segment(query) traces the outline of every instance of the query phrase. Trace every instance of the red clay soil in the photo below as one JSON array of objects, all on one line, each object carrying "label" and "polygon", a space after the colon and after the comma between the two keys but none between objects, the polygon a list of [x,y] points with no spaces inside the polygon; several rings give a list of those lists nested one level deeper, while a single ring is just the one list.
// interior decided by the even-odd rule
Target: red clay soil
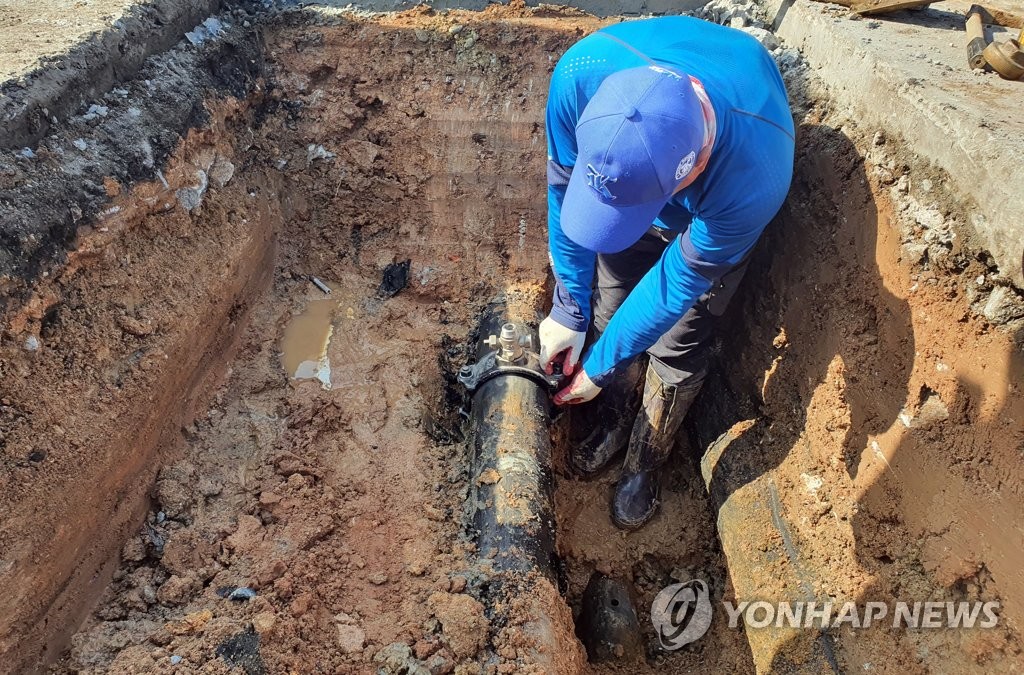
[{"label": "red clay soil", "polygon": [[[732,387],[749,395],[756,407],[755,424],[746,434],[750,456],[740,463],[749,474],[770,476],[779,491],[780,511],[804,566],[812,574],[814,597],[841,602],[1000,601],[1000,625],[988,630],[843,630],[836,635],[838,657],[848,670],[888,669],[900,672],[1015,672],[1024,666],[1020,637],[1024,611],[1021,538],[1015,527],[1024,515],[1019,467],[1024,438],[1024,355],[1020,330],[992,325],[973,308],[976,298],[1005,282],[955,232],[969,222],[969,205],[947,190],[945,178],[894,142],[822,103],[810,106],[802,120],[797,176],[789,199],[750,272],[745,300],[732,309],[740,327],[724,350],[739,359],[728,367]],[[753,579],[736,593],[755,600],[767,590]]]},{"label": "red clay soil", "polygon": [[[469,549],[459,526],[467,469],[451,381],[485,300],[515,285],[519,301],[539,311],[545,295],[536,281],[545,279],[543,94],[554,60],[584,31],[598,25],[592,19],[538,18],[520,8],[473,15],[456,13],[441,17],[419,13],[321,26],[303,23],[267,35],[275,83],[262,102],[274,111],[253,134],[239,133],[235,173],[225,190],[210,189],[196,211],[172,210],[180,222],[214,230],[248,217],[250,192],[287,201],[269,293],[256,297],[226,377],[201,415],[183,426],[173,461],[159,470],[144,527],[127,538],[112,582],[56,672],[226,672],[232,664],[251,672],[402,672],[419,667],[438,672],[478,672],[477,649],[489,642],[498,652],[488,671],[530,672],[529,637],[508,626],[492,626],[471,592],[486,579],[466,565]],[[311,273],[333,284],[337,311],[329,350],[333,383],[329,392],[313,382],[289,382],[280,363],[280,338],[290,318],[322,293],[307,282]],[[665,573],[692,559],[721,568],[721,559],[701,548],[714,537],[707,517],[702,536],[660,552]],[[547,672],[576,672],[584,662],[567,609],[556,610],[565,654],[546,655]],[[377,293],[384,268],[411,259],[409,286],[387,300]],[[184,252],[163,259],[187,274],[192,249],[221,253],[189,232],[169,239]],[[206,137],[180,154],[196,168],[229,138]],[[116,259],[142,254],[148,243],[110,236]],[[155,305],[161,289],[155,285],[136,318],[163,326]],[[697,653],[661,657],[683,672],[703,661]],[[253,182],[268,166],[283,173],[281,190]],[[743,671],[742,635],[737,633],[738,652],[720,657]],[[240,586],[256,593],[248,601],[224,598]],[[106,271],[85,265],[77,280]],[[510,613],[526,621],[530,602]],[[146,216],[136,231],[154,236]],[[143,474],[136,484],[145,491],[150,480]],[[560,605],[552,587],[546,603]],[[567,552],[589,566],[586,554]],[[639,562],[648,548],[630,554]],[[66,461],[87,461],[77,452]]]},{"label": "red clay soil", "polygon": [[[161,183],[108,188],[119,210],[84,235],[68,270],[39,286],[35,299],[6,320],[2,425],[0,582],[13,601],[0,610],[0,626],[11,626],[0,647],[11,659],[38,659],[66,645],[59,631],[38,628],[47,619],[75,631],[79,609],[95,607],[52,672],[445,673],[539,672],[516,620],[498,626],[474,595],[487,578],[466,564],[472,550],[459,523],[468,485],[454,378],[484,302],[511,287],[525,307],[542,310],[546,276],[543,109],[548,76],[561,52],[600,23],[591,18],[518,6],[473,14],[418,11],[371,20],[295,14],[265,32],[272,75],[259,95],[215,108],[212,129],[190,134]],[[851,644],[843,665],[854,671],[879,660],[857,650],[878,649],[903,671],[934,668],[949,659],[964,671],[1018,659],[1019,537],[991,538],[991,523],[1015,524],[1019,478],[1013,470],[1021,440],[1020,359],[1007,337],[968,313],[962,283],[977,269],[925,271],[899,259],[901,236],[891,205],[872,210],[854,171],[815,170],[813,150],[848,157],[832,133],[803,139],[808,174],[838,177],[831,190],[850,196],[846,212],[805,185],[783,219],[806,236],[768,271],[740,311],[767,319],[744,330],[749,345],[731,378],[763,394],[762,448],[776,461],[784,508],[832,596],[859,598],[952,594],[1004,598],[1009,629],[979,637],[920,632]],[[652,596],[670,581],[706,578],[717,599],[735,599],[695,459],[682,448],[671,468],[663,513],[639,534],[620,534],[606,519],[613,469],[591,482],[559,479],[559,550],[566,562],[569,605],[578,612],[581,591],[595,568],[633,582],[643,625]],[[311,274],[332,284],[337,305],[330,344],[331,388],[289,380],[281,365],[280,339],[291,318],[323,293],[308,283]],[[647,658],[592,672],[753,672],[746,636],[718,617],[708,637],[676,653],[663,653],[647,629]],[[555,612],[567,651],[547,656],[561,674],[585,669],[565,607]],[[227,179],[211,183],[200,206],[188,212],[172,197],[201,171]],[[391,298],[378,292],[385,268],[410,260],[408,285]],[[937,396],[947,411],[942,424],[901,424],[938,414]],[[807,268],[823,249],[837,264]],[[822,478],[824,488],[810,491],[805,476]],[[808,118],[804,130],[833,123]]]}]

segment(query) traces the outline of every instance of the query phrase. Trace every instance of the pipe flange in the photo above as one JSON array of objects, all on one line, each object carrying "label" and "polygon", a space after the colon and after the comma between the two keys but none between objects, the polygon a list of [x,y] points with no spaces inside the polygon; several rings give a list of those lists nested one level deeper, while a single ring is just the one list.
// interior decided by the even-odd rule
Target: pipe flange
[{"label": "pipe flange", "polygon": [[563,377],[559,374],[547,375],[540,366],[539,357],[536,353],[524,350],[516,363],[509,363],[500,359],[498,350],[487,354],[476,363],[463,366],[459,371],[458,380],[468,391],[474,391],[488,381],[497,377],[510,375],[528,378],[533,380],[549,391],[556,391],[561,383]]}]

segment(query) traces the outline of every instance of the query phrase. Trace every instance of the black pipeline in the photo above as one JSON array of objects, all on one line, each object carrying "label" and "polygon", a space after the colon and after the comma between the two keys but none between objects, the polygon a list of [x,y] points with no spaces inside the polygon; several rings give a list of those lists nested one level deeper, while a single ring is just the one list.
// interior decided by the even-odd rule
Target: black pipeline
[{"label": "black pipeline", "polygon": [[470,474],[472,481],[467,504],[468,524],[476,544],[476,566],[484,580],[475,590],[487,608],[492,627],[491,644],[517,644],[519,666],[533,665],[545,672],[580,672],[585,656],[572,634],[572,614],[557,590],[550,424],[551,416],[550,391],[557,383],[541,371],[535,350],[536,333],[524,323],[506,320],[504,304],[492,304],[482,318],[476,363],[463,368],[458,378],[472,393],[470,418]]},{"label": "black pipeline", "polygon": [[504,305],[492,304],[482,319],[476,364],[463,369],[460,378],[473,391],[470,420],[472,481],[469,506],[481,567],[496,572],[539,573],[553,581],[555,577],[553,486],[551,471],[550,410],[549,381],[540,370],[532,346],[537,337],[526,324],[504,321]]}]

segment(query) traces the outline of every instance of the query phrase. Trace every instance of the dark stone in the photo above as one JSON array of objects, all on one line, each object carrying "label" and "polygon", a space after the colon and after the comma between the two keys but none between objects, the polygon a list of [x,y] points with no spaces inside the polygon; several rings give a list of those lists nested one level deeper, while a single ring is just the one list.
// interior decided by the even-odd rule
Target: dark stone
[{"label": "dark stone", "polygon": [[267,671],[259,651],[259,636],[251,626],[246,630],[235,635],[222,642],[216,649],[215,654],[224,659],[229,666],[242,668],[247,675],[265,675]]},{"label": "dark stone", "polygon": [[408,285],[411,261],[407,260],[403,262],[392,263],[384,269],[382,280],[377,292],[378,297],[382,299],[392,298]]}]

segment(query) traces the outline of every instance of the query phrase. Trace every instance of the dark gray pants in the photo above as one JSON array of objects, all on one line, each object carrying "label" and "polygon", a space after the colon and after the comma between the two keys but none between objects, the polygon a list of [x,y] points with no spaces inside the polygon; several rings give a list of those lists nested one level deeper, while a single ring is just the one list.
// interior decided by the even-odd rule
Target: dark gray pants
[{"label": "dark gray pants", "polygon": [[[735,292],[748,266],[749,257],[724,275],[709,292],[700,297],[691,309],[647,351],[652,366],[660,378],[667,384],[695,390],[700,387],[708,371],[710,349],[715,326]],[[595,330],[602,334],[613,315],[640,280],[659,260],[667,246],[675,241],[675,233],[661,231],[652,227],[637,243],[620,253],[598,256],[593,304]]]}]

